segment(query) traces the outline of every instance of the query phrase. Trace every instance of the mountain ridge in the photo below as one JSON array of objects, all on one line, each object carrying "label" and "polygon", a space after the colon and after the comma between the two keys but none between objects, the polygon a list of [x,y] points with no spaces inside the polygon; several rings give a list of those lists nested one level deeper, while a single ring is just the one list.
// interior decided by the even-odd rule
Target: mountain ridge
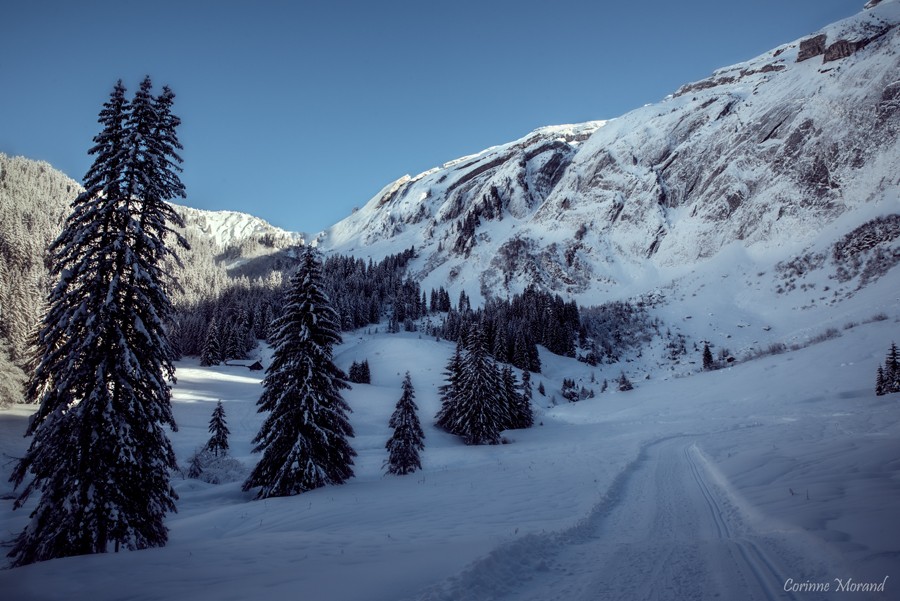
[{"label": "mountain ridge", "polygon": [[717,70],[708,78],[686,84],[659,103],[646,105],[610,121],[568,126],[572,133],[583,127],[581,140],[559,138],[540,129],[517,141],[499,145],[416,176],[397,179],[350,216],[312,238],[323,250],[381,257],[392,248],[415,247],[419,255],[412,267],[426,284],[451,281],[482,297],[513,293],[533,284],[591,301],[626,289],[646,276],[706,260],[736,241],[757,253],[779,248],[784,256],[800,250],[844,213],[860,211],[855,227],[879,214],[897,211],[896,186],[900,152],[897,142],[900,96],[899,30],[900,4],[890,0],[744,62]]}]

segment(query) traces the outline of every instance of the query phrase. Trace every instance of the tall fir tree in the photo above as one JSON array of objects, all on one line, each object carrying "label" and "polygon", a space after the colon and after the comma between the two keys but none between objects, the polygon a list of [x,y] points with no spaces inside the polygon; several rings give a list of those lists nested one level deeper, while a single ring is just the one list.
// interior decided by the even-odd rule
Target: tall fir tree
[{"label": "tall fir tree", "polygon": [[219,324],[219,320],[217,316],[213,316],[207,330],[202,349],[200,359],[201,366],[208,366],[219,365],[223,358],[223,351],[221,343],[221,330]]},{"label": "tall fir tree", "polygon": [[522,406],[519,391],[519,385],[510,365],[506,364],[499,370],[501,388],[500,391],[500,397],[504,406],[504,411],[509,417],[507,422],[503,424],[501,429],[514,429],[519,427],[520,422],[524,421],[524,416],[521,415]]},{"label": "tall fir tree", "polygon": [[459,435],[463,434],[459,427],[459,417],[462,400],[459,394],[459,389],[461,377],[463,349],[461,341],[457,341],[454,353],[449,360],[444,373],[446,382],[439,389],[441,406],[435,418],[435,425],[453,434]]},{"label": "tall fir tree", "polygon": [[900,392],[900,353],[897,346],[893,341],[887,355],[884,368],[884,389],[886,393],[893,393]]},{"label": "tall fir tree", "polygon": [[415,396],[409,372],[406,372],[402,387],[402,394],[389,421],[389,425],[393,430],[393,434],[386,444],[389,455],[385,463],[387,473],[401,475],[412,473],[421,468],[419,452],[424,450],[424,434],[417,413],[418,408],[414,400]]},{"label": "tall fir tree", "polygon": [[455,428],[469,445],[499,444],[501,440],[500,434],[512,421],[508,406],[503,397],[503,387],[500,375],[496,365],[488,355],[484,329],[479,324],[469,334],[461,364],[460,377],[457,394],[459,401],[459,412]]},{"label": "tall fir tree", "polygon": [[522,372],[521,388],[516,425],[513,427],[520,428],[531,428],[534,424],[534,416],[531,401],[533,396],[531,382],[530,372],[526,370]]},{"label": "tall fir tree", "polygon": [[214,410],[209,423],[209,431],[212,435],[207,443],[205,448],[218,457],[220,453],[225,456],[229,449],[228,437],[230,432],[227,426],[226,418],[223,405],[220,399]]},{"label": "tall fir tree", "polygon": [[269,413],[255,438],[255,451],[264,454],[242,487],[245,491],[258,487],[257,498],[294,495],[329,484],[340,484],[353,476],[353,458],[356,454],[347,441],[354,434],[348,419],[349,409],[340,392],[348,387],[344,373],[333,363],[333,345],[340,343],[339,318],[323,291],[321,262],[316,251],[307,245],[302,251],[298,270],[291,278],[283,313],[275,322],[272,340],[274,353],[263,382],[264,390],[258,402],[259,411]]},{"label": "tall fir tree", "polygon": [[16,540],[10,555],[14,566],[65,556],[107,552],[111,543],[114,551],[162,546],[168,541],[163,516],[174,509],[177,496],[169,482],[169,471],[176,467],[175,456],[163,426],[177,430],[171,408],[170,382],[174,382],[174,354],[163,325],[173,313],[167,290],[178,285],[163,270],[165,261],[179,261],[167,238],[186,248],[188,243],[171,228],[183,225],[167,201],[185,193],[178,176],[176,117],[139,106],[173,102],[171,91],[164,91],[165,100],[153,99],[149,77],[130,103],[120,80],[98,116],[102,128],[88,153],[96,157],[84,180],[84,190],[75,200],[62,232],[49,249],[51,272],[58,282],[48,297],[48,309],[37,338],[39,360],[28,386],[27,399],[40,404],[26,431],[34,439],[10,477],[17,487],[32,473],[32,477],[14,504],[17,509],[36,491],[42,495],[29,523]]}]

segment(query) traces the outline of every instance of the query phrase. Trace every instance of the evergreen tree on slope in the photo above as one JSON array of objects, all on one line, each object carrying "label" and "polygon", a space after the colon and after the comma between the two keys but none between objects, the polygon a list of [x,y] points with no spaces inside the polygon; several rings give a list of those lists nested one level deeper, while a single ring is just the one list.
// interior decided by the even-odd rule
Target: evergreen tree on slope
[{"label": "evergreen tree on slope", "polygon": [[702,354],[702,361],[703,369],[708,371],[715,369],[715,364],[713,356],[710,348],[708,343],[704,343],[704,348]]},{"label": "evergreen tree on slope", "polygon": [[900,392],[900,353],[896,344],[892,342],[891,346],[886,358],[884,372],[884,392],[891,393]]},{"label": "evergreen tree on slope", "polygon": [[224,455],[228,453],[229,448],[228,437],[230,433],[226,423],[224,408],[221,401],[219,399],[210,420],[209,427],[209,431],[212,435],[206,445],[206,449],[213,453],[217,458],[220,452]]},{"label": "evergreen tree on slope", "polygon": [[506,364],[499,370],[501,387],[500,390],[500,397],[504,406],[504,413],[508,414],[509,418],[508,422],[502,425],[502,429],[515,429],[520,427],[519,424],[525,421],[522,411],[521,397],[519,393],[519,385],[510,365]]},{"label": "evergreen tree on slope", "polygon": [[469,445],[497,444],[501,442],[500,433],[513,421],[508,406],[503,397],[503,385],[496,365],[490,358],[487,351],[484,329],[479,324],[469,334],[465,353],[462,360],[457,394],[460,402],[456,429]]},{"label": "evergreen tree on slope", "polygon": [[518,409],[516,422],[513,427],[518,428],[531,428],[534,424],[534,416],[531,401],[533,396],[531,382],[530,372],[526,370],[522,372],[521,393],[518,397]]},{"label": "evergreen tree on slope", "polygon": [[409,372],[406,373],[402,386],[402,394],[389,421],[389,426],[394,430],[393,434],[386,444],[389,456],[385,463],[388,474],[405,475],[422,468],[418,451],[424,450],[423,440],[424,436],[417,413],[418,408],[414,400],[415,396]]},{"label": "evergreen tree on slope", "polygon": [[0,408],[8,406],[14,403],[20,403],[23,399],[24,384],[26,379],[23,371],[11,361],[7,343],[0,338]]},{"label": "evergreen tree on slope", "polygon": [[220,340],[221,336],[221,331],[217,315],[213,317],[208,327],[201,353],[200,362],[201,366],[208,366],[219,365],[222,360],[223,353]]},{"label": "evergreen tree on slope", "polygon": [[353,476],[352,459],[356,454],[346,439],[354,434],[347,417],[350,410],[339,391],[349,387],[342,372],[333,362],[333,345],[341,342],[338,317],[322,289],[322,266],[315,250],[307,246],[302,253],[299,269],[291,279],[283,313],[273,325],[273,357],[263,382],[264,390],[258,402],[259,412],[270,412],[253,441],[256,445],[253,451],[264,453],[243,486],[244,491],[259,487],[257,498],[294,495],[329,484],[340,484]]},{"label": "evergreen tree on slope", "polygon": [[448,363],[444,374],[446,383],[439,388],[441,407],[435,417],[435,425],[455,435],[462,435],[459,418],[461,409],[462,400],[459,394],[461,377],[463,351],[461,342],[457,342],[455,350]]},{"label": "evergreen tree on slope", "polygon": [[[41,499],[9,554],[14,566],[60,557],[107,551],[111,542],[115,551],[161,546],[167,542],[164,514],[175,509],[176,494],[169,484],[169,470],[176,467],[175,457],[163,426],[177,429],[171,410],[169,381],[174,381],[173,353],[163,325],[173,312],[165,289],[177,284],[164,274],[162,262],[178,258],[165,239],[181,221],[165,201],[184,194],[173,149],[180,148],[174,129],[179,121],[168,112],[173,96],[169,90],[154,100],[149,77],[142,85],[142,98],[129,103],[119,81],[98,116],[102,129],[89,153],[96,156],[62,232],[50,247],[51,273],[58,282],[49,295],[48,309],[36,342],[41,356],[27,389],[27,399],[40,404],[25,433],[34,439],[10,477],[18,487],[31,472],[33,476],[15,503],[20,508],[33,493],[40,492]],[[175,236],[176,241],[186,248],[185,239]]]}]

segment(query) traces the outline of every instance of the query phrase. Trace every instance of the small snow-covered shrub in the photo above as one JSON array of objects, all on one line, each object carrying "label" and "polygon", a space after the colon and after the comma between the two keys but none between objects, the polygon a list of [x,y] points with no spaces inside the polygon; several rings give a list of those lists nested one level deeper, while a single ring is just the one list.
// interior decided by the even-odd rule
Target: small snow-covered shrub
[{"label": "small snow-covered shrub", "polygon": [[197,479],[212,484],[220,484],[244,480],[247,471],[244,465],[236,459],[225,454],[216,455],[204,446],[197,450],[189,459],[186,473],[188,478]]}]

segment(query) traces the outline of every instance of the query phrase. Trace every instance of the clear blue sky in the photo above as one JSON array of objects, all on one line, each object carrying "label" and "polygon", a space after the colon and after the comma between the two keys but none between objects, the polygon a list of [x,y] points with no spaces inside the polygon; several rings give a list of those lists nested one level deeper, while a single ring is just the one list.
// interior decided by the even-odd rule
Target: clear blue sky
[{"label": "clear blue sky", "polygon": [[289,230],[316,232],[340,220],[393,180],[522,136],[539,126],[611,118],[662,98],[687,82],[704,78],[716,68],[743,61],[860,10],[865,0],[795,0],[602,2],[598,0],[490,0],[443,2],[380,0],[212,1],[59,1],[23,0],[5,3],[0,16],[0,152],[45,160],[80,181],[93,159],[86,154],[98,129],[97,114],[117,79],[122,78],[131,93],[146,73],[158,87],[167,83],[177,95],[174,110],[183,120],[184,174],[190,207],[246,211]]}]

